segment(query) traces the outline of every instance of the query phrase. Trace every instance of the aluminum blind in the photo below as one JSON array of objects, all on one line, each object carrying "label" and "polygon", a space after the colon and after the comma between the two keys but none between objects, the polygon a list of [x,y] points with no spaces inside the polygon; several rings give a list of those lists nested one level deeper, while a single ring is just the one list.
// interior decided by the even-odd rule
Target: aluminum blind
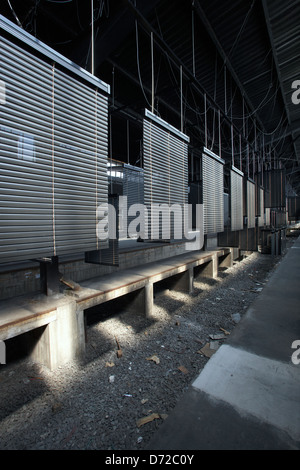
[{"label": "aluminum blind", "polygon": [[270,213],[271,209],[269,208],[265,208],[265,224],[266,226],[270,226],[270,218],[271,220]]},{"label": "aluminum blind", "polygon": [[107,202],[107,98],[84,84],[78,82],[61,71],[56,69],[54,83],[54,169],[55,239],[57,255],[68,253],[93,250],[98,246],[96,235],[96,207]]},{"label": "aluminum blind", "polygon": [[215,154],[207,149],[205,147],[202,154],[202,174],[203,182],[204,226],[204,234],[223,232],[224,230],[224,199],[223,195],[224,191],[224,161]]},{"label": "aluminum blind", "polygon": [[285,170],[281,169],[273,169],[264,172],[263,179],[263,184],[264,188],[268,191],[268,197],[265,202],[265,207],[276,208],[280,208],[278,207],[285,208],[286,206],[286,188],[285,190],[286,183],[286,179]]},{"label": "aluminum blind", "polygon": [[5,98],[0,105],[0,164],[1,168],[0,211],[1,222],[0,229],[0,262],[6,262],[79,252],[99,248],[99,242],[96,236],[96,208],[102,202],[107,202],[106,164],[107,158],[107,97],[57,68],[4,38],[0,38],[0,56],[1,62],[0,79],[5,85]]},{"label": "aluminum blind", "polygon": [[[123,196],[127,196],[127,215],[129,210],[129,208],[135,204],[144,204],[144,173],[142,168],[135,167],[131,165],[125,164],[123,166]],[[127,218],[127,224],[129,229],[130,224],[136,217],[136,215],[129,216],[128,214]]]},{"label": "aluminum blind", "polygon": [[300,197],[298,196],[289,196],[287,199],[287,208],[289,217],[298,218],[299,218],[300,214]]},{"label": "aluminum blind", "polygon": [[[153,234],[155,234],[155,239],[166,239],[165,235],[162,231],[162,226],[159,218],[154,217],[153,206],[159,204],[165,204],[169,207],[174,204],[178,204],[183,212],[183,205],[188,203],[188,137],[181,133],[174,131],[167,123],[148,112],[146,116],[151,119],[144,119],[143,126],[144,162],[144,193],[145,203],[148,213],[148,232],[149,238],[153,238]],[[174,230],[174,224],[171,223],[169,240],[178,237]],[[183,224],[181,230],[183,236]]]},{"label": "aluminum blind", "polygon": [[252,181],[247,180],[247,227],[250,228],[255,228],[255,183],[251,182]]},{"label": "aluminum blind", "polygon": [[258,226],[260,227],[264,226],[264,192],[263,188],[258,188],[259,196],[259,211],[258,222]]},{"label": "aluminum blind", "polygon": [[234,231],[243,230],[243,173],[239,170],[233,167],[230,171],[230,184],[231,206],[231,230]]}]

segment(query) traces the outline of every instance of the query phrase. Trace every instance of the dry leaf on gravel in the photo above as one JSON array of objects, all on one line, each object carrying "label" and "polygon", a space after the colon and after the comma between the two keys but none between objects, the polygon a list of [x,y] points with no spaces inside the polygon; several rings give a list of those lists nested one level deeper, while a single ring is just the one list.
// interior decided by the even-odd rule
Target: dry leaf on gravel
[{"label": "dry leaf on gravel", "polygon": [[157,364],[161,363],[160,362],[160,359],[157,357],[159,356],[153,355],[150,357],[146,358],[147,360],[155,362]]},{"label": "dry leaf on gravel", "polygon": [[160,417],[161,416],[157,413],[152,413],[151,415],[141,418],[136,422],[138,428],[139,427],[140,427],[147,423],[148,423],[154,420],[155,419],[159,419]]}]

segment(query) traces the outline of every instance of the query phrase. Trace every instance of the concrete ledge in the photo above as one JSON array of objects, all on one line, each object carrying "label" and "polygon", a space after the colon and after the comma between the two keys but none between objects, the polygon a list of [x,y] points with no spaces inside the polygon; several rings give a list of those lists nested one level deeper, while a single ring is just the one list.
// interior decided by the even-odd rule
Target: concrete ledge
[{"label": "concrete ledge", "polygon": [[218,264],[229,266],[232,260],[231,249],[223,248],[219,250],[198,252],[188,252],[166,259],[127,269],[85,281],[81,283],[79,289],[67,295],[21,297],[0,302],[0,339],[5,340],[36,329],[41,328],[32,353],[34,359],[52,369],[73,359],[85,352],[85,340],[84,311],[90,308],[131,293],[135,292],[130,308],[134,312],[140,312],[148,318],[152,316],[153,304],[153,288],[154,284],[166,279],[171,279],[170,286],[175,290],[191,293],[193,289],[194,276],[197,269],[197,275],[215,278],[218,273]]},{"label": "concrete ledge", "polygon": [[57,305],[66,301],[63,295],[58,299],[49,298],[45,296],[33,297],[21,297],[0,302],[0,339],[5,340],[39,327],[43,326],[51,322],[56,320],[56,313]]},{"label": "concrete ledge", "polygon": [[187,289],[189,290],[193,280],[192,271],[197,266],[203,265],[203,276],[216,277],[218,267],[217,256],[216,252],[201,252],[193,254],[189,253],[157,262],[153,263],[149,263],[144,266],[121,271],[113,274],[108,277],[101,277],[87,281],[82,282],[80,290],[76,292],[77,298],[76,300],[81,309],[86,309],[129,293],[135,290],[141,289],[150,283],[153,284],[160,281],[177,275],[189,271],[189,285]]}]

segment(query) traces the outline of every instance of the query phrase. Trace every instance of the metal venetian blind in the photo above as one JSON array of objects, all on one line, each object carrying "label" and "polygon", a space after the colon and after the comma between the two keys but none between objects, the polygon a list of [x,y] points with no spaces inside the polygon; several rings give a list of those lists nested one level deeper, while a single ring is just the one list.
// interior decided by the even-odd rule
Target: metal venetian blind
[{"label": "metal venetian blind", "polygon": [[281,169],[273,169],[264,172],[263,183],[264,188],[268,191],[268,197],[265,202],[265,206],[272,208],[278,208],[280,207],[285,208],[286,204],[285,195],[286,191],[285,188],[285,184],[286,179],[285,170]]},{"label": "metal venetian blind", "polygon": [[270,218],[271,220],[270,213],[271,212],[270,208],[267,208],[266,206],[265,211],[265,224],[266,226],[270,226],[270,220],[271,222]]},{"label": "metal venetian blind", "polygon": [[300,217],[300,197],[298,196],[289,196],[287,199],[287,208],[289,217],[296,218],[296,219]]},{"label": "metal venetian blind", "polygon": [[258,222],[258,226],[260,227],[264,226],[264,192],[263,188],[258,188],[259,196],[259,211]]},{"label": "metal venetian blind", "polygon": [[55,70],[54,80],[54,189],[55,242],[57,255],[68,253],[93,250],[98,246],[100,248],[96,235],[96,208],[101,204],[107,203],[107,98],[59,70]]},{"label": "metal venetian blind", "polygon": [[233,167],[230,171],[230,184],[231,206],[231,231],[243,230],[243,173],[239,170]]},{"label": "metal venetian blind", "polygon": [[224,161],[219,157],[208,149],[204,148],[202,155],[202,174],[203,182],[204,226],[204,234],[223,232],[224,230],[224,199],[223,195],[224,191]]},{"label": "metal venetian blind", "polygon": [[52,190],[52,69],[50,65],[44,63],[1,37],[0,42],[0,51],[1,63],[0,78],[5,84],[5,102],[0,105],[0,166],[1,176],[0,199],[0,215],[1,219],[0,232],[0,262],[6,262],[43,256],[48,256],[53,253]]},{"label": "metal venetian blind", "polygon": [[[162,225],[158,217],[154,217],[153,206],[160,204],[166,204],[169,208],[174,204],[179,205],[182,216],[184,204],[188,204],[188,152],[187,143],[189,138],[149,112],[146,112],[146,116],[151,119],[144,119],[143,131],[144,151],[144,195],[148,216],[148,231],[149,238],[153,238],[153,233],[155,239],[165,239],[169,241],[178,237],[174,230],[174,226],[173,217],[171,217],[170,230],[170,235],[167,239],[162,231]],[[183,237],[184,231],[184,226],[179,227]]]},{"label": "metal venetian blind", "polygon": [[[137,167],[127,164],[123,164],[123,196],[127,196],[127,214],[131,206],[138,204],[144,204],[144,172],[142,168]],[[127,223],[129,229],[130,224],[138,215],[127,215]]]},{"label": "metal venetian blind", "polygon": [[0,80],[5,83],[5,100],[0,105],[0,166],[1,170],[0,209],[1,224],[0,229],[0,262],[8,262],[75,252],[98,248],[98,240],[96,236],[96,205],[107,200],[106,179],[106,141],[107,99],[59,70],[4,38],[0,38],[0,48],[1,65]]},{"label": "metal venetian blind", "polygon": [[250,228],[255,228],[255,183],[248,180],[247,181],[247,227]]}]

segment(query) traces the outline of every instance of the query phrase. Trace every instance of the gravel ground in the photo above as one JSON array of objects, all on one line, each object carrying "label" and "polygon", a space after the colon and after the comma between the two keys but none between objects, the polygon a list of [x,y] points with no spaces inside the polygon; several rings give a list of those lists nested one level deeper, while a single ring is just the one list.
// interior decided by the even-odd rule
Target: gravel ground
[{"label": "gravel ground", "polygon": [[[220,270],[217,279],[198,279],[194,284],[194,293],[189,295],[168,290],[157,292],[155,296],[154,319],[149,321],[140,314],[130,314],[120,310],[112,314],[107,311],[88,316],[87,339],[87,352],[84,361],[70,363],[53,372],[23,356],[0,366],[0,449],[21,450],[53,449],[116,450],[142,450],[184,393],[201,371],[217,347],[224,343],[248,308],[261,291],[281,258],[256,252],[240,261],[235,262],[232,268]],[[121,358],[116,352],[121,349]]]}]

